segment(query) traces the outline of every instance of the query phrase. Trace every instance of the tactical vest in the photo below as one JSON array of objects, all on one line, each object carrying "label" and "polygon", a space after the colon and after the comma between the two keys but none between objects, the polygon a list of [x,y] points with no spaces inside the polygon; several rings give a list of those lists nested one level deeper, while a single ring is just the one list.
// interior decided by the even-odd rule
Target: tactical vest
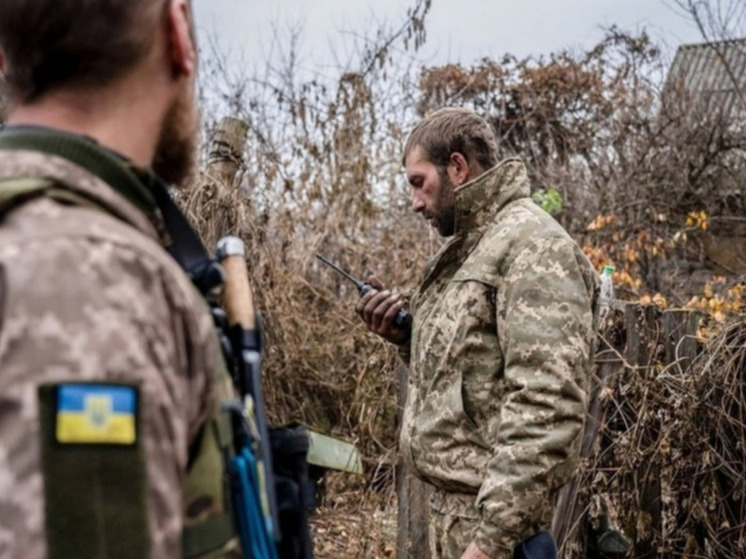
[{"label": "tactical vest", "polygon": [[[235,392],[222,355],[218,354],[215,376],[215,399],[213,416],[203,427],[191,449],[184,498],[182,549],[184,558],[214,558],[243,557],[233,516],[226,463],[234,454],[232,421],[227,412],[220,411],[220,403],[235,397]],[[46,179],[20,177],[0,181],[0,221],[8,214],[30,200],[46,197],[68,204],[93,208],[104,212],[108,211],[93,201],[69,189],[63,184]]]}]

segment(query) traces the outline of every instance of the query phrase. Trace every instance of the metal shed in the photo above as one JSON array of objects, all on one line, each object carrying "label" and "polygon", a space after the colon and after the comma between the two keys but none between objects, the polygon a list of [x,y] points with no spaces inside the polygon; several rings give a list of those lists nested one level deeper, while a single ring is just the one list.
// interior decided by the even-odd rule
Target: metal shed
[{"label": "metal shed", "polygon": [[718,107],[729,115],[733,113],[746,113],[746,38],[707,43],[683,45],[678,48],[666,81],[666,90],[677,86],[707,102],[710,107]]}]

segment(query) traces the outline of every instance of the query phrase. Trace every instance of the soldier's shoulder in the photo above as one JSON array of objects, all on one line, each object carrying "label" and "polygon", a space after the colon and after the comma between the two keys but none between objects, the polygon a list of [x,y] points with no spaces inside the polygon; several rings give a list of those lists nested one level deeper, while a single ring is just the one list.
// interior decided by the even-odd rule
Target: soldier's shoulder
[{"label": "soldier's shoulder", "polygon": [[521,198],[508,205],[497,215],[495,220],[491,223],[487,234],[492,236],[496,235],[501,236],[508,235],[520,242],[528,242],[541,238],[561,238],[572,242],[571,236],[552,216],[547,213],[529,198]]},{"label": "soldier's shoulder", "polygon": [[199,304],[197,294],[188,278],[178,265],[155,240],[113,216],[98,209],[66,204],[43,197],[28,202],[5,219],[0,226],[0,261],[6,280],[6,289],[14,289],[20,296],[45,284],[54,285],[60,296],[66,291],[82,294],[78,288],[85,285],[89,290],[137,287],[139,292],[130,294],[140,300],[152,300],[156,292],[167,292],[171,304],[187,309]]},{"label": "soldier's shoulder", "polygon": [[520,269],[529,274],[535,272],[545,276],[553,274],[563,277],[571,276],[581,278],[591,292],[599,281],[596,272],[582,248],[566,229],[529,199],[523,199],[520,204],[514,204],[508,208],[500,222],[495,224],[493,234],[501,235],[500,231],[508,231],[507,236],[511,239],[503,261],[503,272],[511,269],[513,274],[521,275]]},{"label": "soldier's shoulder", "polygon": [[529,198],[522,198],[509,204],[499,212],[493,220],[487,224],[478,243],[470,257],[471,261],[490,262],[500,274],[504,274],[512,261],[528,247],[535,246],[537,250],[541,250],[546,246],[576,246],[575,242],[560,224],[540,208]]}]

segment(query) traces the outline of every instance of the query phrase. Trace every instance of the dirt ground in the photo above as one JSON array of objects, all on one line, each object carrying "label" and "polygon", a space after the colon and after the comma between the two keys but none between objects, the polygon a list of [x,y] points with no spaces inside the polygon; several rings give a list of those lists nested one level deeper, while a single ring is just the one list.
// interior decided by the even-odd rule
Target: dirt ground
[{"label": "dirt ground", "polygon": [[388,559],[396,556],[397,517],[397,508],[396,495],[393,489],[386,489],[382,492],[355,488],[345,489],[332,482],[327,489],[321,505],[313,513],[311,519],[315,559]]}]

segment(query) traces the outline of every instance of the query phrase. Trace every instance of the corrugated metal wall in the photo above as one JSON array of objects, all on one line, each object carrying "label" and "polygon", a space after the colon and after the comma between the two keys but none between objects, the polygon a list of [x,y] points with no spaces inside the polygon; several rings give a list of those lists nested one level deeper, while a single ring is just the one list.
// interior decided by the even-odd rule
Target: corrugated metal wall
[{"label": "corrugated metal wall", "polygon": [[689,92],[703,95],[711,103],[715,104],[728,114],[735,111],[746,112],[744,101],[746,97],[746,39],[740,39],[710,43],[684,45],[679,48],[672,64],[667,81],[667,88],[680,84]]}]

